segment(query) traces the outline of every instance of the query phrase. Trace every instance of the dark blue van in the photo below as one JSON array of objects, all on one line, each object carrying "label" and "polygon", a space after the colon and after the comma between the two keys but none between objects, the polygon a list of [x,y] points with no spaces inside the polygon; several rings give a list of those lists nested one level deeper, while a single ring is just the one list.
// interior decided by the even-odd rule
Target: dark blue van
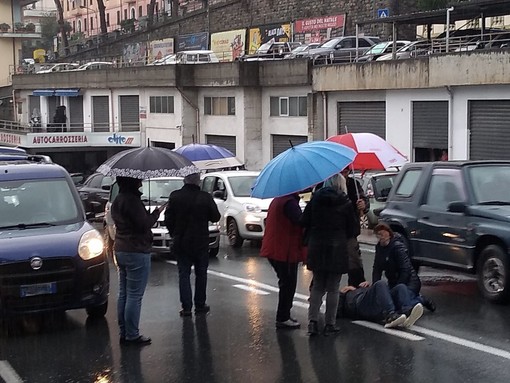
[{"label": "dark blue van", "polygon": [[0,318],[16,315],[85,308],[89,316],[104,316],[107,312],[109,288],[109,268],[105,253],[101,234],[88,223],[79,195],[68,172],[59,165],[41,162],[37,163],[26,160],[4,160],[0,158]]}]

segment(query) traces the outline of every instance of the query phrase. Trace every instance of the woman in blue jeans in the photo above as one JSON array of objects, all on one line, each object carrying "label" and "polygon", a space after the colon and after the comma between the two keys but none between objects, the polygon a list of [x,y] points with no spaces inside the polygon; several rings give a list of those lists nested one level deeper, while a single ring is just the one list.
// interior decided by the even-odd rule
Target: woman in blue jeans
[{"label": "woman in blue jeans", "polygon": [[151,260],[150,252],[153,240],[151,228],[158,219],[163,206],[149,214],[141,200],[142,193],[138,190],[142,185],[141,180],[128,177],[117,177],[116,181],[119,186],[119,193],[112,205],[111,212],[116,228],[115,242],[114,246],[116,263],[119,277],[119,292],[117,310],[121,344],[147,345],[151,343],[151,338],[141,335],[139,331],[139,325],[142,300],[150,272]]}]

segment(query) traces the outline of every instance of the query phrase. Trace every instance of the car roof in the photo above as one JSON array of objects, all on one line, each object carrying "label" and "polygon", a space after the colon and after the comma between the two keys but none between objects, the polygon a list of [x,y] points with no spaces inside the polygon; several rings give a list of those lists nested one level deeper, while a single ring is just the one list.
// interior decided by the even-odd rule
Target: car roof
[{"label": "car roof", "polygon": [[187,50],[185,51],[180,51],[175,53],[177,54],[181,53],[198,54],[211,54],[215,52],[211,50]]},{"label": "car roof", "polygon": [[226,171],[212,172],[204,174],[204,177],[209,176],[225,176],[229,177],[246,176],[257,176],[261,173],[259,171],[239,170],[232,170],[230,171]]},{"label": "car roof", "polygon": [[15,161],[13,162],[8,162],[0,163],[0,171],[2,174],[2,180],[17,180],[40,179],[65,178],[68,172],[62,167],[53,163],[35,163],[27,161]]}]

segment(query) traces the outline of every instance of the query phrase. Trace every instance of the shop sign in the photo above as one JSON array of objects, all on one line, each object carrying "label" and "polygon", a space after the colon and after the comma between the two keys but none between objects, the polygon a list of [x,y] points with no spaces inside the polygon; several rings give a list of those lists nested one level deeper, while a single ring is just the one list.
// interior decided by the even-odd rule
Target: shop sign
[{"label": "shop sign", "polygon": [[26,145],[21,145],[26,148],[57,147],[75,147],[118,146],[123,146],[136,147],[140,146],[140,132],[129,132],[129,134],[125,134],[122,132],[100,132],[96,133],[90,132],[85,132],[80,134],[72,133],[31,133],[27,134]]},{"label": "shop sign", "polygon": [[331,28],[343,28],[345,21],[345,15],[341,14],[341,15],[326,16],[320,17],[297,20],[294,25],[294,33],[300,33],[313,31]]},{"label": "shop sign", "polygon": [[22,140],[23,136],[15,134],[9,133],[0,133],[0,143],[12,145],[16,145],[18,146],[22,144]]}]

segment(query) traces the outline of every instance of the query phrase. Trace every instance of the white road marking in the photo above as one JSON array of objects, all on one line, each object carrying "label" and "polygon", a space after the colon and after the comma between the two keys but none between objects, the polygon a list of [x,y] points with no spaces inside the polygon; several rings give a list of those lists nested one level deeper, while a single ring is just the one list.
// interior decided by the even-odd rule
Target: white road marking
[{"label": "white road marking", "polygon": [[12,367],[9,362],[4,360],[0,360],[0,377],[7,383],[22,383],[23,381],[21,378]]},{"label": "white road marking", "polygon": [[510,352],[506,351],[493,347],[454,336],[417,326],[411,326],[412,330],[438,339],[459,345],[479,351],[504,358],[510,360]]},{"label": "white road marking", "polygon": [[249,286],[240,284],[236,284],[232,286],[234,287],[261,295],[268,295],[271,293],[266,291],[258,289],[252,286]]},{"label": "white road marking", "polygon": [[[478,343],[454,336],[438,332],[417,326],[413,326],[412,330],[422,334],[430,336],[438,339],[469,348],[482,352],[501,357],[510,360],[510,352],[493,347]],[[276,287],[253,280],[243,278],[212,270],[208,270],[208,273],[223,278],[246,284],[249,286],[261,288],[274,292],[278,292],[280,290]],[[382,328],[381,326],[370,322],[360,321],[353,321],[353,323],[392,335],[411,340],[419,340],[426,339],[419,336],[402,331]],[[308,296],[307,295],[296,293],[294,297],[306,301],[308,301]],[[294,303],[297,307],[308,308],[308,303],[294,301]],[[176,261],[166,261],[169,263],[176,264]]]},{"label": "white road marking", "polygon": [[381,332],[398,337],[412,341],[421,341],[426,338],[406,332],[400,330],[390,329],[384,327],[378,324],[366,321],[356,320],[351,322],[364,327],[365,327]]}]

